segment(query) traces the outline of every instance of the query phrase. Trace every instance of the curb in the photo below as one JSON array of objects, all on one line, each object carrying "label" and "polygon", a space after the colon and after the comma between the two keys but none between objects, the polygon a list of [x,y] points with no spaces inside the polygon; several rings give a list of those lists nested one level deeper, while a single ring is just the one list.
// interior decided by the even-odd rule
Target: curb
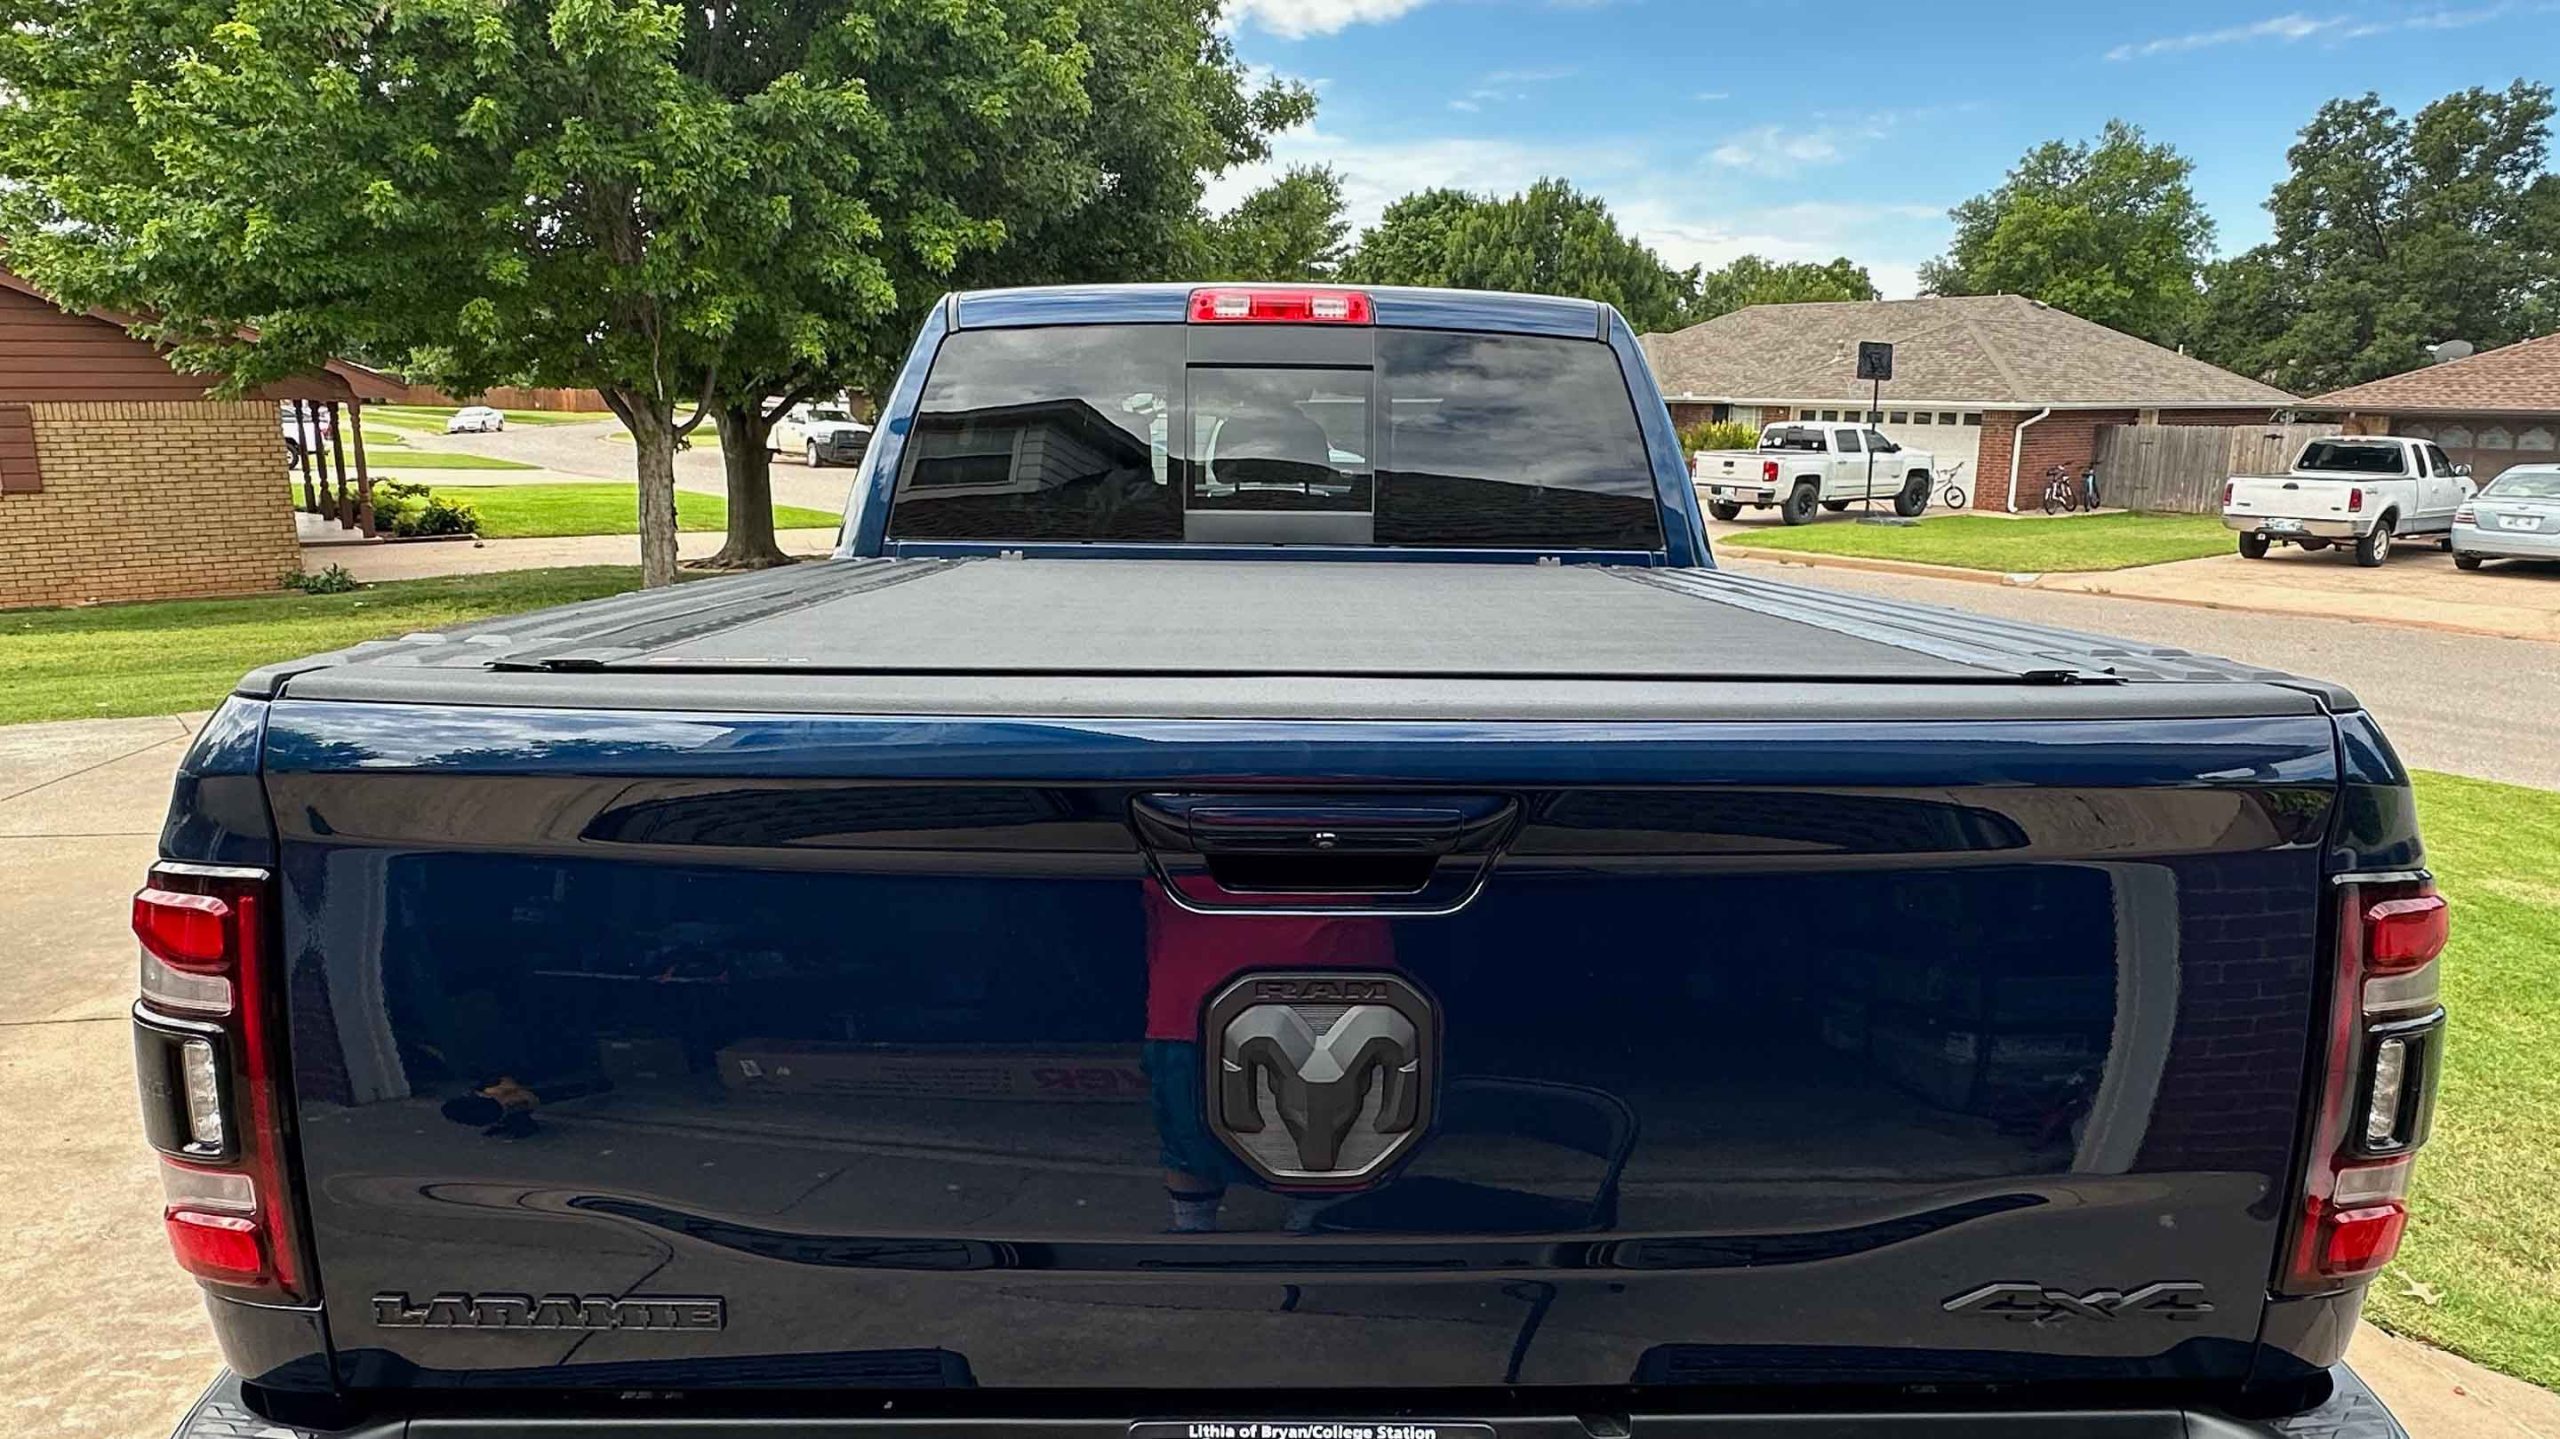
[{"label": "curb", "polygon": [[1775,552],[1744,545],[1732,545],[1714,551],[1718,558],[1741,557],[1768,563],[1815,568],[1830,567],[2024,588],[2040,588],[2047,575],[2034,572],[2003,572],[1883,558],[1793,551]]}]

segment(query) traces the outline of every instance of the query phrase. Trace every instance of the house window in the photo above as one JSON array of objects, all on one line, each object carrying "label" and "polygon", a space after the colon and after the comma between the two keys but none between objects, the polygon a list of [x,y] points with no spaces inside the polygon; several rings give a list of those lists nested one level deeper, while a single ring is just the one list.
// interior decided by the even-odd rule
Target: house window
[{"label": "house window", "polygon": [[2437,442],[2449,449],[2462,449],[2472,447],[2475,443],[2473,434],[2468,428],[2457,424],[2443,427],[2436,436]]},{"label": "house window", "polygon": [[2478,448],[2494,450],[2513,450],[2515,446],[2512,434],[2502,426],[2492,426],[2480,431],[2477,441]]},{"label": "house window", "polygon": [[1889,414],[1888,418],[1891,423],[1898,424],[1909,423],[1909,413],[1904,411],[1894,411]]},{"label": "house window", "polygon": [[1933,422],[1931,412],[1922,411],[1912,413],[1912,423],[1919,425],[1929,425]]},{"label": "house window", "polygon": [[[1954,412],[1938,412],[1937,423],[1943,425],[1954,425],[1959,423],[1958,415]],[[1978,415],[1973,415],[1965,418],[1963,423],[1979,425],[1980,420]]]},{"label": "house window", "polygon": [[2556,447],[2553,432],[2549,429],[2537,426],[2525,430],[2516,437],[2516,448],[2521,451],[2550,451]]},{"label": "house window", "polygon": [[2418,424],[2395,425],[2393,432],[2404,437],[2423,439],[2431,439],[2436,436],[2432,425]]},{"label": "house window", "polygon": [[1798,411],[1797,418],[1804,421],[1816,421],[1821,417],[1816,409],[1806,408]]},{"label": "house window", "polygon": [[1823,421],[1838,422],[1841,413],[1835,409],[1826,409],[1821,412],[1820,417]]}]

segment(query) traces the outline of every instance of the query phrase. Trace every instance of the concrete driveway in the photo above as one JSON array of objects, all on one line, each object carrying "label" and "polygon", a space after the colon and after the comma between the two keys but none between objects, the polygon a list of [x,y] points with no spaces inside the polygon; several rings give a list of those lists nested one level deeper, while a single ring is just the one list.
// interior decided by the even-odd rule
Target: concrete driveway
[{"label": "concrete driveway", "polygon": [[[2113,571],[2004,574],[1805,552],[1758,551],[1743,545],[1716,545],[1719,559],[1759,559],[1802,566],[1915,573],[2051,592],[2106,595],[2201,607],[2401,626],[2518,639],[2560,642],[2560,565],[2495,560],[2478,572],[2459,572],[2441,546],[2413,541],[2397,549],[2384,567],[2357,568],[2348,552],[2278,548],[2261,560],[2247,561],[2232,553]],[[1706,522],[1711,541],[1777,528],[1780,522],[1756,515],[1748,520]],[[2021,525],[2070,524],[2072,519],[2023,516],[2010,521]],[[1855,514],[1818,517],[1816,524],[1853,523]]]}]

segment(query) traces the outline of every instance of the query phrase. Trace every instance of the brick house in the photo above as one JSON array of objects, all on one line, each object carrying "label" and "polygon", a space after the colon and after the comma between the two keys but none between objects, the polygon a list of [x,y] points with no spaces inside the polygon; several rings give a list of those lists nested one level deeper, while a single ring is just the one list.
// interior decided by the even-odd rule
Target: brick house
[{"label": "brick house", "polygon": [[67,313],[22,278],[0,268],[0,609],[268,590],[301,561],[279,401],[348,406],[350,432],[358,402],[391,393],[385,378],[344,363],[259,388],[238,401],[207,398],[220,377],[176,372],[162,350],[127,333],[131,318],[105,312]]},{"label": "brick house", "polygon": [[[1778,419],[1865,420],[1895,441],[1936,455],[1942,476],[1967,489],[1980,509],[2032,509],[2038,502],[2046,472],[2058,464],[2076,474],[2094,458],[2098,429],[2118,424],[2259,425],[2298,402],[2283,391],[2020,296],[1990,296],[1752,306],[1678,331],[1647,335],[1640,340],[1677,423],[1729,419],[1758,424]],[[1866,339],[1895,345],[1895,375],[1871,410],[1869,385],[1854,378],[1857,344]]]},{"label": "brick house", "polygon": [[2458,463],[2470,464],[2474,479],[2483,482],[2515,464],[2560,461],[2560,336],[2546,336],[2324,394],[2304,402],[2303,409],[2339,417],[2349,433],[2401,435],[2436,441]]}]

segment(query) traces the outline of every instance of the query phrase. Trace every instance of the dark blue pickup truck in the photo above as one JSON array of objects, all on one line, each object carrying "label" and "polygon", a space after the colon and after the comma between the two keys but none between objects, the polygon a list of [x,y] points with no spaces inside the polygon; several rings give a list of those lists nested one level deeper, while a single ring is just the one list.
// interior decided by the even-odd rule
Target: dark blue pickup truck
[{"label": "dark blue pickup truck", "polygon": [[203,1289],[230,1366],[181,1433],[1156,1439],[1726,1439],[1730,1436],[2396,1434],[2340,1358],[2369,1280],[2393,1255],[2436,1084],[2445,909],[2423,866],[2406,774],[2356,699],[2337,687],[2191,654],[1737,577],[1712,565],[1667,414],[1623,319],[1579,300],[1392,290],[1132,287],[961,294],[938,305],[884,408],[833,560],[380,642],[252,673],[199,737],[134,916],[145,950],[134,1030],[148,1139],[165,1159],[169,1239]]}]

